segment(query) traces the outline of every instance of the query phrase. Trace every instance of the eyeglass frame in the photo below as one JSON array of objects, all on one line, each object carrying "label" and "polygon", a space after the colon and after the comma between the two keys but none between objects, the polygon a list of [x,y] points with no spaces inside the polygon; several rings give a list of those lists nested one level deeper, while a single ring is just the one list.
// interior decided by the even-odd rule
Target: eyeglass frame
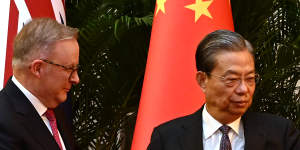
[{"label": "eyeglass frame", "polygon": [[74,72],[78,71],[78,70],[80,66],[78,65],[74,66],[76,67],[71,66],[73,67],[68,67],[64,65],[58,64],[46,59],[39,59],[42,61],[46,63],[60,67],[61,67],[66,70],[71,70],[71,72],[68,79],[70,80]]},{"label": "eyeglass frame", "polygon": [[[222,81],[223,81],[224,84],[229,87],[234,87],[241,84],[242,82],[242,76],[241,76],[237,78],[231,79],[226,79],[226,77],[225,76],[221,76],[217,75],[207,72],[206,74],[212,76],[212,77],[216,77],[220,79]],[[248,86],[252,86],[257,85],[255,84],[259,81],[260,77],[259,74],[255,73],[253,78],[249,79],[251,82],[248,81],[248,83],[246,78],[246,81],[244,76],[243,78],[245,79],[243,79],[245,83],[247,83]],[[254,80],[253,84],[252,81],[250,80],[254,79]],[[225,81],[227,80],[227,82]]]}]

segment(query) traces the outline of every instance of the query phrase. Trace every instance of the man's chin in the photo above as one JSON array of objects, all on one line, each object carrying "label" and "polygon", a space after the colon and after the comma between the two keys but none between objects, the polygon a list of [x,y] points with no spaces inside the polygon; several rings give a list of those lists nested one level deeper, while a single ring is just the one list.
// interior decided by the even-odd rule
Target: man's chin
[{"label": "man's chin", "polygon": [[55,102],[56,102],[56,107],[62,103],[64,103],[67,99],[67,94],[63,94],[61,95],[57,98]]},{"label": "man's chin", "polygon": [[66,101],[67,99],[67,95],[66,95],[62,97],[59,102],[60,102],[60,104]]},{"label": "man's chin", "polygon": [[235,109],[231,111],[232,114],[237,116],[241,116],[246,112],[248,107],[247,108],[243,108]]}]

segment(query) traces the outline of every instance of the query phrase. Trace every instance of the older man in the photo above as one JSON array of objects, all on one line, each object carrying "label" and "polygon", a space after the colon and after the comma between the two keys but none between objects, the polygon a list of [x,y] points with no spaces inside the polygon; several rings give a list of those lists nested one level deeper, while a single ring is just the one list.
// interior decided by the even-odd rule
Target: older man
[{"label": "older man", "polygon": [[64,150],[69,150],[74,149],[74,142],[71,129],[66,122],[63,110],[57,108],[59,104],[63,103],[67,99],[67,94],[73,84],[79,83],[79,78],[77,72],[79,60],[79,47],[77,41],[78,30],[58,23],[51,19],[42,18],[38,19],[34,19],[24,27],[16,37],[14,43],[13,70],[13,75],[6,85],[0,93],[0,150]]},{"label": "older man", "polygon": [[255,88],[255,82],[257,77],[254,60],[253,49],[250,43],[237,33],[225,30],[219,30],[209,34],[202,40],[197,49],[196,56],[197,73],[196,78],[206,98],[206,104],[198,111],[194,114],[176,119],[163,124],[155,128],[152,134],[151,142],[148,147],[148,150],[243,150],[300,150],[300,133],[293,125],[291,121],[272,115],[246,112],[252,103],[252,99]]}]

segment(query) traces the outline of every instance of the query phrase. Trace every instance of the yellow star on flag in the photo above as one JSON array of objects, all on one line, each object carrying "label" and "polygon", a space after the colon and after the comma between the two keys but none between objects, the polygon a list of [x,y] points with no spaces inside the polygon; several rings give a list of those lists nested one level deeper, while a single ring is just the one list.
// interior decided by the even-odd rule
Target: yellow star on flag
[{"label": "yellow star on flag", "polygon": [[157,0],[156,4],[157,4],[156,14],[154,15],[157,15],[159,11],[160,9],[161,11],[161,12],[165,13],[165,8],[164,3],[165,5],[166,0]]},{"label": "yellow star on flag", "polygon": [[194,4],[188,5],[184,7],[195,11],[195,22],[197,22],[197,20],[202,16],[200,15],[205,15],[210,18],[212,19],[212,17],[209,11],[208,12],[208,7],[210,6],[213,1],[213,0],[208,1],[196,0],[196,3]]}]

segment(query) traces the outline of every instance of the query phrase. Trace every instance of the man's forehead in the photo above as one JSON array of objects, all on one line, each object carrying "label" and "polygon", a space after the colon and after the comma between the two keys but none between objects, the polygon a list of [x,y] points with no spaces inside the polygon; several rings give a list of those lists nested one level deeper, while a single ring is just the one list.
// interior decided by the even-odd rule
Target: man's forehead
[{"label": "man's forehead", "polygon": [[254,62],[254,57],[251,52],[250,52],[246,49],[238,51],[221,51],[217,52],[214,56],[215,62],[229,61],[233,61],[237,60],[242,57],[246,59]]},{"label": "man's forehead", "polygon": [[215,65],[213,70],[212,68],[212,72],[216,71],[221,72],[224,74],[245,74],[254,73],[255,71],[254,59],[251,53],[247,51],[237,51],[231,52],[233,51],[229,52],[224,52],[220,53],[215,56]]}]

